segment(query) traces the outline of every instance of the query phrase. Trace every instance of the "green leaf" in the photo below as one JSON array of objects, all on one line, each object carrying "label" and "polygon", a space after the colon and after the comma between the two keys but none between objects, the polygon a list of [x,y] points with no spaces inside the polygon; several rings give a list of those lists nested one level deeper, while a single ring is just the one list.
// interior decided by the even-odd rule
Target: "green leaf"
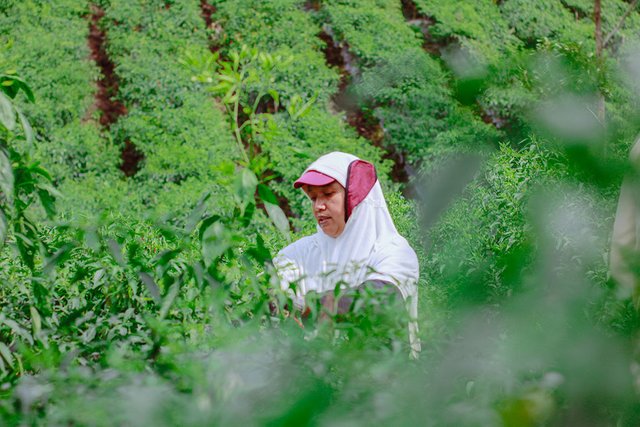
[{"label": "green leaf", "polygon": [[169,263],[179,255],[181,254],[181,250],[177,249],[168,249],[161,252],[157,255],[151,260],[151,264],[164,270],[169,266]]},{"label": "green leaf", "polygon": [[42,329],[42,322],[40,314],[36,308],[32,305],[30,307],[30,312],[32,324],[32,332],[34,337],[37,337],[40,333]]},{"label": "green leaf", "polygon": [[190,233],[195,229],[196,225],[200,222],[205,212],[206,208],[206,201],[210,198],[211,194],[207,192],[207,193],[202,196],[192,211],[187,218],[185,225],[185,232]]},{"label": "green leaf", "polygon": [[266,203],[269,203],[278,205],[278,201],[277,198],[271,189],[267,186],[263,184],[259,184],[257,188],[258,188],[258,194],[261,200]]},{"label": "green leaf", "polygon": [[255,203],[248,203],[245,208],[244,214],[242,216],[240,220],[241,224],[245,227],[248,227],[255,212],[256,208],[256,207]]},{"label": "green leaf", "polygon": [[256,246],[251,248],[247,250],[247,254],[255,259],[258,263],[263,264],[266,262],[273,260],[270,251],[265,247],[264,240],[259,233],[256,238]]},{"label": "green leaf", "polygon": [[235,182],[235,191],[238,198],[243,207],[254,200],[254,195],[258,184],[258,180],[256,176],[253,171],[248,168],[243,168],[240,173],[239,173]]},{"label": "green leaf", "polygon": [[272,98],[274,102],[274,103],[277,107],[279,104],[279,94],[276,90],[272,89],[269,89],[267,92]]},{"label": "green leaf", "polygon": [[27,342],[32,345],[34,343],[32,335],[28,331],[15,321],[11,319],[6,318],[4,314],[0,314],[0,324],[6,325],[14,334],[19,336],[23,338]]},{"label": "green leaf", "polygon": [[57,266],[60,265],[71,256],[71,252],[74,247],[71,244],[67,243],[57,250],[54,254],[47,258],[43,270],[46,275],[49,275],[52,270]]},{"label": "green leaf", "polygon": [[7,129],[11,131],[15,128],[16,122],[16,117],[15,111],[12,104],[10,100],[4,93],[0,92],[0,123]]},{"label": "green leaf", "polygon": [[29,122],[24,114],[18,109],[16,109],[19,118],[22,126],[26,141],[29,145],[33,143],[34,135],[33,130]]},{"label": "green leaf", "polygon": [[8,87],[12,86],[10,97],[13,98],[15,97],[20,89],[24,92],[29,102],[33,103],[35,100],[34,94],[28,84],[21,78],[17,76],[13,75],[8,75],[12,73],[7,72],[6,74],[0,76],[3,86]]},{"label": "green leaf", "polygon": [[290,240],[290,227],[289,222],[285,214],[281,208],[276,204],[265,202],[265,208],[269,217],[272,221],[276,227],[283,235],[287,240]]},{"label": "green leaf", "polygon": [[14,360],[14,359],[9,348],[5,343],[1,342],[0,343],[0,354],[2,357],[11,368],[13,368]]},{"label": "green leaf", "polygon": [[170,308],[178,294],[180,289],[180,281],[178,281],[172,285],[167,293],[162,303],[162,307],[161,307],[159,315],[160,319],[164,319],[168,313]]},{"label": "green leaf", "polygon": [[4,149],[0,148],[0,191],[6,200],[8,205],[12,207],[13,206],[14,186],[14,175],[12,166],[9,157]]},{"label": "green leaf", "polygon": [[161,302],[160,290],[156,283],[151,276],[147,273],[143,272],[138,272],[140,280],[144,283],[153,299],[156,304],[160,304]]},{"label": "green leaf", "polygon": [[202,253],[203,259],[207,268],[219,257],[229,249],[230,245],[230,238],[225,231],[224,225],[219,222],[214,222],[207,227],[202,233],[201,243],[202,245]]},{"label": "green leaf", "polygon": [[296,157],[306,159],[308,159],[312,157],[305,151],[297,147],[292,147],[294,146],[290,147]]},{"label": "green leaf", "polygon": [[48,218],[53,218],[56,212],[55,207],[55,200],[47,190],[40,187],[37,191],[40,201],[45,211]]},{"label": "green leaf", "polygon": [[0,208],[0,248],[1,250],[4,245],[8,232],[8,222],[6,217],[2,208]]},{"label": "green leaf", "polygon": [[221,82],[214,86],[208,88],[207,90],[214,93],[218,94],[226,92],[233,86],[226,82]]}]

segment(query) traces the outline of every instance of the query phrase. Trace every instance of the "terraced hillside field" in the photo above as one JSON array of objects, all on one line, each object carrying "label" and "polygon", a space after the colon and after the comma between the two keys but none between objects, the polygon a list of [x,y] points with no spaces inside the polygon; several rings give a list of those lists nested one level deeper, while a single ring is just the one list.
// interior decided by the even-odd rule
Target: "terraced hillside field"
[{"label": "terraced hillside field", "polygon": [[[609,271],[609,256],[621,182],[634,183],[637,167],[628,155],[640,129],[640,2],[629,0],[0,0],[0,420],[7,425],[639,425],[637,248],[628,252],[630,285]],[[280,290],[272,259],[287,244],[317,231],[309,199],[291,185],[314,159],[333,150],[351,153],[374,164],[396,227],[416,251],[420,264],[418,324],[423,348],[419,358],[410,358],[404,325],[410,320],[373,297],[341,318],[314,300],[308,315],[296,312],[289,294]]]}]

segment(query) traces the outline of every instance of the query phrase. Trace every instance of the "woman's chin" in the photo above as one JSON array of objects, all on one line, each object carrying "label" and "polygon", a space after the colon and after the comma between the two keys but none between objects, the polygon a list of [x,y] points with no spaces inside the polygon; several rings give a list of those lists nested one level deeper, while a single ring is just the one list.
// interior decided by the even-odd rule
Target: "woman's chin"
[{"label": "woman's chin", "polygon": [[324,233],[325,234],[331,237],[337,237],[336,233],[337,234],[335,229],[334,228],[327,225],[320,225],[319,223],[319,225],[321,229]]}]

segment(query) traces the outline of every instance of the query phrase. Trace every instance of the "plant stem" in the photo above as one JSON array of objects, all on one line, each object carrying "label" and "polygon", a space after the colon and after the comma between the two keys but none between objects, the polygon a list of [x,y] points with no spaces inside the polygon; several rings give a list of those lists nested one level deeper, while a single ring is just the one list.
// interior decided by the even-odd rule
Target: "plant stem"
[{"label": "plant stem", "polygon": [[[250,162],[249,157],[245,149],[244,144],[241,137],[240,128],[238,125],[239,107],[240,96],[241,90],[240,84],[236,92],[236,98],[234,104],[232,124],[237,143],[243,155],[245,161],[248,166]],[[240,80],[242,82],[242,76]]]}]

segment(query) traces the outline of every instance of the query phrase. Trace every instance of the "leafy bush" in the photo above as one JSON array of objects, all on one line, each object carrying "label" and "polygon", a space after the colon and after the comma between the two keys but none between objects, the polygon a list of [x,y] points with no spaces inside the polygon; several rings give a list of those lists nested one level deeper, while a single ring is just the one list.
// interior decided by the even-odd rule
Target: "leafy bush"
[{"label": "leafy bush", "polygon": [[32,154],[35,160],[40,162],[52,172],[58,182],[71,179],[79,179],[87,173],[99,173],[115,169],[117,156],[113,149],[105,144],[91,119],[91,106],[93,102],[94,80],[99,76],[96,67],[90,60],[87,44],[88,28],[84,15],[88,12],[88,7],[73,1],[62,1],[52,4],[45,2],[27,1],[11,4],[9,15],[0,17],[3,22],[0,26],[4,30],[0,36],[5,45],[0,54],[0,60],[4,67],[14,67],[29,81],[37,99],[37,103],[20,105],[31,118],[37,141]]},{"label": "leafy bush", "polygon": [[420,35],[407,26],[402,15],[400,2],[367,0],[365,1],[331,1],[323,2],[322,13],[326,15],[337,41],[347,43],[349,49],[358,59],[362,66],[370,66],[387,58],[387,55],[413,48],[419,48],[421,44]]},{"label": "leafy bush", "polygon": [[567,9],[560,2],[552,0],[544,0],[537,2],[529,2],[517,0],[510,0],[501,5],[501,10],[506,19],[515,30],[517,36],[530,45],[544,38],[552,38],[571,43],[584,44],[587,50],[591,50],[595,46],[592,41],[593,27],[588,22],[576,21]]},{"label": "leafy bush", "polygon": [[214,42],[220,46],[223,53],[228,54],[230,50],[244,45],[285,58],[290,58],[289,62],[279,69],[274,76],[273,88],[285,98],[289,98],[296,94],[308,98],[317,97],[319,103],[324,104],[337,89],[339,77],[335,71],[326,66],[325,59],[321,51],[325,44],[318,36],[321,29],[302,8],[304,2],[297,0],[280,0],[258,1],[251,0],[243,3],[224,1],[212,2],[217,8],[214,18],[221,32],[215,35]]},{"label": "leafy bush", "polygon": [[454,3],[440,2],[432,0],[416,0],[415,4],[421,12],[433,18],[436,22],[428,28],[429,35],[435,39],[445,41],[454,37],[460,45],[464,49],[479,62],[486,64],[497,64],[503,57],[519,47],[520,43],[513,35],[506,20],[504,19],[495,3],[484,0],[480,1],[459,1]]},{"label": "leafy bush", "polygon": [[[39,102],[22,109],[33,113],[40,143],[35,152],[46,159],[65,198],[56,217],[46,173],[26,152],[28,127],[7,133],[6,102],[0,110],[3,152],[14,151],[0,169],[0,203],[12,229],[0,254],[0,420],[11,425],[91,424],[110,425],[297,424],[562,425],[599,424],[638,425],[634,345],[640,321],[630,302],[618,300],[606,277],[606,247],[618,183],[631,137],[638,129],[636,96],[616,75],[618,57],[608,55],[600,64],[593,64],[587,18],[548,13],[546,6],[460,2],[453,6],[425,0],[417,4],[438,23],[430,30],[443,42],[452,36],[494,59],[481,75],[469,78],[459,74],[450,58],[438,59],[421,50],[420,34],[400,14],[400,1],[326,1],[315,11],[305,11],[303,1],[215,2],[214,26],[206,30],[196,1],[101,0],[109,50],[120,74],[121,98],[130,112],[101,134],[86,114],[97,70],[84,60],[87,6],[64,1],[0,2],[2,39],[15,39],[6,56],[19,68],[22,53]],[[296,238],[315,231],[308,203],[290,184],[313,158],[338,148],[375,162],[396,226],[417,251],[421,265],[419,325],[424,346],[422,359],[408,363],[405,339],[399,339],[407,319],[384,311],[386,303],[373,298],[349,316],[322,321],[323,310],[310,298],[311,318],[300,319],[274,277],[270,257],[287,243],[259,205],[277,202],[274,192],[289,199]],[[322,61],[323,42],[316,36],[323,27],[357,55],[361,74],[354,85],[365,119],[381,119],[387,145],[405,150],[429,179],[415,178],[416,202],[407,202],[390,181],[382,151],[358,136],[330,106],[339,75]],[[555,112],[559,100],[575,104],[567,118],[581,117],[597,90],[606,95],[607,132],[587,120],[572,128],[578,135],[557,135],[539,111]],[[146,154],[140,171],[127,180],[117,168],[119,151],[128,140]],[[70,43],[47,71],[49,53],[29,35]],[[495,114],[508,116],[516,129],[499,132],[481,121]],[[526,41],[522,45],[505,31],[505,18]],[[7,207],[9,175],[14,177],[14,208]],[[221,57],[208,53],[208,35],[219,45]],[[530,29],[538,19],[548,38]],[[628,38],[638,14],[633,14],[623,36]],[[240,63],[256,78],[243,81]],[[503,141],[494,152],[484,141]],[[476,170],[480,153],[486,156],[485,165]],[[275,60],[284,68],[261,67]],[[50,109],[64,105],[62,116]],[[615,1],[615,15],[625,6]],[[1,78],[19,82],[13,73]]]}]

